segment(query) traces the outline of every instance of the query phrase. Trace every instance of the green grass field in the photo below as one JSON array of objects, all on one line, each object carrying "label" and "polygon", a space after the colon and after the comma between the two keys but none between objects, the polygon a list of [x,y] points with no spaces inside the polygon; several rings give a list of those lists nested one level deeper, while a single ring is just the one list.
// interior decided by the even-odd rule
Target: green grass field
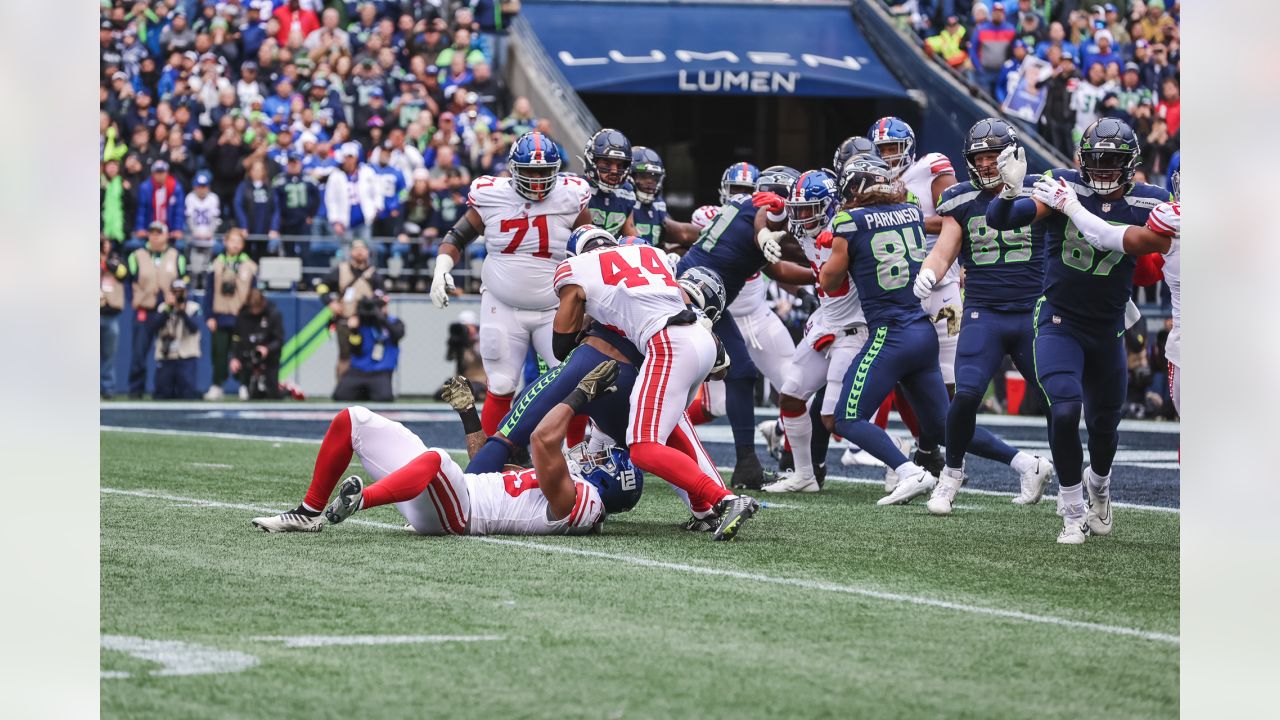
[{"label": "green grass field", "polygon": [[[729,717],[989,718],[1172,717],[1178,713],[1178,514],[1118,508],[1115,533],[1071,549],[1052,542],[1060,525],[1051,501],[1020,509],[1003,498],[962,493],[953,517],[930,518],[921,506],[877,508],[878,487],[831,484],[821,495],[774,497],[782,506],[763,509],[732,544],[678,530],[687,513],[666,485],[651,478],[638,509],[607,524],[601,536],[570,538],[424,538],[398,529],[404,522],[392,508],[378,508],[317,534],[267,535],[251,528],[249,518],[293,507],[304,492],[316,446],[103,432],[101,450],[101,623],[105,647],[144,647],[143,652],[103,649],[102,715],[117,718],[294,717],[624,718]],[[295,648],[274,637],[469,636],[464,640]]]}]

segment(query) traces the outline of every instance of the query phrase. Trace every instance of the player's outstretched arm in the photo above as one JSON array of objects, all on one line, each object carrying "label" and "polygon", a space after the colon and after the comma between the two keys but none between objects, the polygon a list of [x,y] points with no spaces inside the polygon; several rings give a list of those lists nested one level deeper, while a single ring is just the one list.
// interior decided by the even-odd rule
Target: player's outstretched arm
[{"label": "player's outstretched arm", "polygon": [[938,240],[926,258],[916,278],[914,292],[922,300],[929,297],[938,278],[944,275],[958,256],[961,247],[962,231],[958,222],[952,216],[939,216],[942,224]]},{"label": "player's outstretched arm", "polygon": [[585,293],[581,285],[563,285],[559,291],[559,305],[553,321],[553,352],[559,360],[564,360],[578,343],[578,335],[584,326],[585,304]]},{"label": "player's outstretched arm", "polygon": [[443,399],[453,407],[460,417],[466,437],[466,447],[469,458],[473,458],[480,449],[486,442],[487,438],[482,429],[481,422],[475,407],[474,396],[469,380],[462,376],[455,376],[446,381],[442,391]]},{"label": "player's outstretched arm", "polygon": [[600,364],[586,375],[563,401],[554,406],[540,422],[531,435],[529,446],[540,488],[547,499],[551,512],[556,520],[568,517],[572,511],[576,500],[576,492],[561,448],[569,422],[576,415],[592,400],[607,392],[614,391],[618,373],[618,364],[616,360],[610,360]]},{"label": "player's outstretched arm", "polygon": [[1154,252],[1163,253],[1170,251],[1173,236],[1180,231],[1180,210],[1177,204],[1163,203],[1151,212],[1146,226],[1113,225],[1094,214],[1081,204],[1073,188],[1061,179],[1040,178],[1033,187],[1033,197],[1038,201],[1068,216],[1090,245],[1102,250],[1122,252],[1133,255],[1143,255]]},{"label": "player's outstretched arm", "polygon": [[694,224],[677,221],[667,215],[663,222],[662,240],[684,247],[689,247],[696,241],[700,233],[699,228]]},{"label": "player's outstretched arm", "polygon": [[833,253],[821,267],[819,273],[819,283],[823,290],[829,292],[837,292],[845,282],[849,267],[849,260],[847,240],[841,236],[832,236],[828,242],[822,237],[829,234],[824,232],[819,238],[819,243],[829,242]]},{"label": "player's outstretched arm", "polygon": [[796,285],[808,285],[816,282],[816,277],[812,269],[793,262],[783,260],[771,264],[763,268],[763,272],[771,278],[781,283]]}]

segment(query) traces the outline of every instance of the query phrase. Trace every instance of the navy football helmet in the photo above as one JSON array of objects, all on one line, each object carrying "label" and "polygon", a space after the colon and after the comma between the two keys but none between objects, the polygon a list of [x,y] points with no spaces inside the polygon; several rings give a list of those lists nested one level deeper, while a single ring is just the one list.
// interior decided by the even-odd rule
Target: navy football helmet
[{"label": "navy football helmet", "polygon": [[606,513],[610,514],[630,511],[639,501],[642,494],[644,476],[642,471],[631,462],[628,451],[615,445],[594,453],[588,452],[587,443],[581,443],[568,450],[567,459],[571,474],[594,486],[600,494]]},{"label": "navy football helmet", "polygon": [[890,169],[892,179],[896,179],[915,162],[916,141],[914,132],[909,125],[897,117],[888,116],[876,121],[871,127],[868,133],[868,138],[874,145],[878,153]]},{"label": "navy football helmet", "polygon": [[570,235],[566,243],[566,255],[570,257],[594,251],[603,247],[617,246],[619,242],[612,234],[600,227],[588,224],[576,228]]},{"label": "navy football helmet", "polygon": [[623,186],[629,178],[632,164],[632,147],[630,141],[619,131],[607,127],[598,131],[589,139],[584,152],[584,173],[589,180],[600,188],[615,190]]},{"label": "navy football helmet", "polygon": [[800,174],[797,170],[788,166],[775,165],[767,168],[761,172],[755,187],[755,192],[772,192],[784,198],[788,196]]},{"label": "navy football helmet", "polygon": [[838,193],[835,180],[825,171],[817,170],[804,172],[795,183],[791,192],[786,198],[786,212],[788,219],[788,231],[795,237],[814,237],[823,230],[834,215],[838,202]]},{"label": "navy football helmet", "polygon": [[679,277],[677,282],[689,296],[694,305],[701,309],[706,318],[714,323],[721,317],[727,304],[727,292],[721,277],[716,271],[706,267],[696,266],[686,269]]},{"label": "navy football helmet", "polygon": [[631,176],[636,197],[641,203],[652,203],[662,193],[662,189],[665,178],[665,166],[659,154],[651,148],[644,146],[634,146],[632,150],[632,157]]},{"label": "navy football helmet", "polygon": [[530,131],[521,136],[512,146],[509,152],[508,165],[517,193],[529,200],[540,201],[548,195],[554,187],[556,176],[562,165],[562,159],[557,145],[540,132]]},{"label": "navy football helmet", "polygon": [[1001,186],[1001,179],[993,158],[989,166],[983,168],[990,171],[990,177],[982,176],[975,162],[976,155],[992,152],[998,155],[1004,148],[1012,146],[1016,148],[1019,144],[1017,133],[1009,123],[1001,119],[993,118],[985,118],[975,123],[967,132],[963,152],[970,179],[976,187],[987,190],[993,190]]},{"label": "navy football helmet", "polygon": [[721,205],[727,204],[733,196],[740,194],[750,194],[754,192],[757,181],[760,175],[759,169],[750,163],[740,162],[730,166],[724,171],[720,184],[719,198]]},{"label": "navy football helmet", "polygon": [[1117,118],[1101,118],[1086,128],[1082,135],[1077,155],[1081,179],[1096,192],[1107,195],[1131,183],[1140,159],[1140,148],[1137,135],[1129,125]]},{"label": "navy football helmet", "polygon": [[862,154],[877,154],[876,146],[866,137],[858,136],[853,136],[848,138],[839,145],[834,154],[832,169],[836,176],[840,174],[844,166],[852,157]]},{"label": "navy football helmet", "polygon": [[887,192],[892,191],[895,181],[888,164],[881,158],[874,156],[856,156],[847,163],[842,172],[839,185],[840,196],[846,200],[851,200],[854,196],[868,191]]}]

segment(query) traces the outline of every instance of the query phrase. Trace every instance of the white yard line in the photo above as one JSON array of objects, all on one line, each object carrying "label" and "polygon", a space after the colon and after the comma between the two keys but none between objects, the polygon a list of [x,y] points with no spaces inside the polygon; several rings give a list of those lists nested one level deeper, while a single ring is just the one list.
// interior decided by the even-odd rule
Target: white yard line
[{"label": "white yard line", "polygon": [[504,636],[487,635],[351,635],[349,636],[258,636],[249,638],[254,641],[280,643],[286,648],[307,648],[343,646],[397,645],[408,644],[435,644],[457,642],[503,641]]},{"label": "white yard line", "polygon": [[[662,561],[642,557],[589,550],[557,544],[470,535],[467,540],[527,549],[545,553],[560,554],[619,562],[630,565],[693,574],[723,577],[753,582],[871,598],[885,601],[945,609],[963,613],[1133,637],[1176,645],[1180,644],[1180,636],[1119,626],[1073,620],[1006,609],[977,606],[918,596],[887,592],[824,581],[772,576],[756,573]],[[178,502],[186,502],[213,508],[242,510],[267,514],[279,512],[278,508],[186,497],[136,490],[101,488],[101,493]],[[403,532],[403,525],[351,518],[345,522]]]}]

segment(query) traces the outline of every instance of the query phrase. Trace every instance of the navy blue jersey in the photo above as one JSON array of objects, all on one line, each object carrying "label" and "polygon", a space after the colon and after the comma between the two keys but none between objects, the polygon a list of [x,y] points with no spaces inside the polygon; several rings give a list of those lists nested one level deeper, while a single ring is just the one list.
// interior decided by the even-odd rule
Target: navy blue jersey
[{"label": "navy blue jersey", "polygon": [[713,222],[702,230],[697,240],[684,255],[677,267],[678,274],[693,266],[707,267],[716,271],[723,281],[727,294],[726,305],[731,304],[740,292],[747,280],[768,264],[755,240],[755,218],[758,210],[752,205],[751,196],[743,194],[721,207]]},{"label": "navy blue jersey", "polygon": [[[1135,258],[1122,252],[1096,250],[1065,214],[1054,212],[1038,224],[1043,227],[1046,255],[1043,294],[1058,312],[1069,319],[1092,324],[1114,331],[1122,330],[1126,302],[1131,295]],[[1062,178],[1072,185],[1082,205],[1092,213],[1113,224],[1144,226],[1151,210],[1162,202],[1172,200],[1166,189],[1144,183],[1136,183],[1119,199],[1103,199],[1084,183],[1076,170],[1056,169],[1047,174],[1055,178]]]},{"label": "navy blue jersey", "polygon": [[904,325],[927,316],[920,301],[914,294],[912,285],[927,253],[922,211],[918,205],[908,202],[882,205],[840,211],[832,220],[831,227],[834,234],[845,239],[848,245],[849,274],[856,287],[869,326]]},{"label": "navy blue jersey", "polygon": [[[960,225],[962,241],[959,257],[965,270],[964,301],[966,306],[977,305],[997,310],[1013,312],[1031,311],[1042,292],[1044,280],[1044,246],[1043,231],[1033,234],[1031,226],[1005,231],[996,230],[988,225],[985,212],[995,193],[980,189],[968,180],[949,187],[940,195],[936,210],[938,215],[953,218]],[[1029,197],[1035,178],[1027,178],[1021,196]]]},{"label": "navy blue jersey", "polygon": [[639,237],[643,238],[650,244],[655,246],[659,245],[664,222],[667,216],[667,207],[664,199],[659,197],[652,203],[643,203],[637,202],[633,211],[633,220]]},{"label": "navy blue jersey", "polygon": [[617,190],[607,191],[593,185],[593,192],[588,204],[593,224],[606,230],[615,236],[637,204],[632,184],[628,182]]}]

